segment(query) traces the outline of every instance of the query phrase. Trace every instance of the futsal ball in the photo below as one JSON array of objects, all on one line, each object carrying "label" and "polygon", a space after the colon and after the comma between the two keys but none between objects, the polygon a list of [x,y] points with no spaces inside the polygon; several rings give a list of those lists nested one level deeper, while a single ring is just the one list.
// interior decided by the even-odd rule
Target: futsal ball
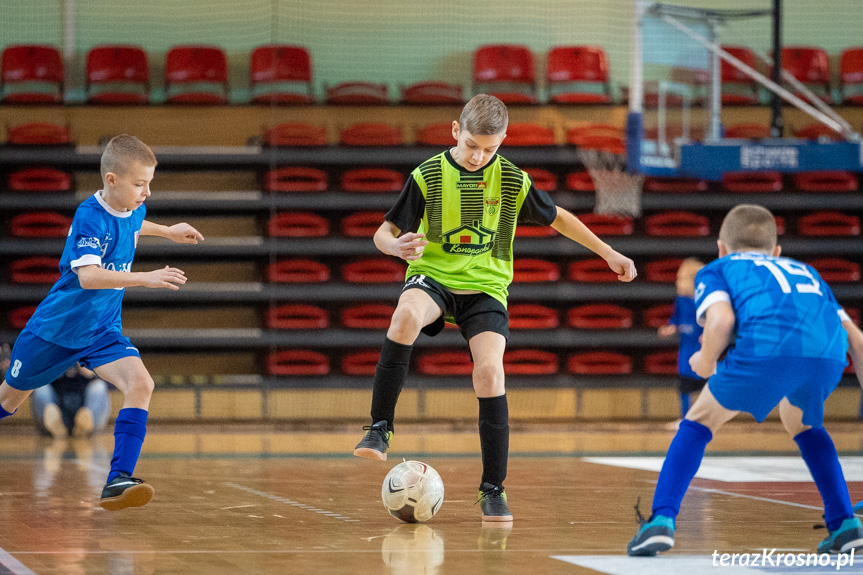
[{"label": "futsal ball", "polygon": [[382,486],[382,500],[385,507],[393,516],[407,523],[421,523],[427,521],[433,517],[441,507],[444,497],[444,486],[441,477],[430,465],[417,461],[405,461],[395,466],[387,475]]}]

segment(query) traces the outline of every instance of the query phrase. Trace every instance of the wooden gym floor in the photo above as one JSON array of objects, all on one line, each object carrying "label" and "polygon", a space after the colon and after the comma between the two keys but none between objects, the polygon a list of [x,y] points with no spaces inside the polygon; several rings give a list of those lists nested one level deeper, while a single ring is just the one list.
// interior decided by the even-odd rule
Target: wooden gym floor
[{"label": "wooden gym floor", "polygon": [[[477,436],[472,426],[400,426],[389,462],[373,462],[348,456],[361,432],[352,426],[335,430],[241,426],[151,426],[137,474],[156,486],[156,498],[147,507],[111,513],[98,508],[97,499],[109,465],[112,436],[55,442],[34,436],[27,425],[5,425],[0,431],[0,574],[282,574],[286,573],[357,574],[559,574],[596,573],[673,575],[711,572],[713,552],[724,553],[809,553],[826,533],[811,528],[821,520],[821,501],[788,437],[776,423],[733,422],[717,437],[684,503],[674,550],[657,559],[625,558],[625,545],[636,530],[633,506],[639,494],[646,514],[664,450],[673,435],[660,424],[620,424],[513,426],[507,491],[515,520],[510,528],[483,527],[475,500],[480,470]],[[422,459],[440,471],[446,485],[446,500],[436,518],[424,525],[404,525],[386,513],[380,502],[380,485],[388,469],[403,457]],[[863,498],[863,431],[858,423],[835,423],[828,426],[841,454],[853,499]],[[781,567],[759,568],[722,568],[723,573],[787,572]],[[817,569],[794,568],[794,573],[836,572],[835,565]],[[862,560],[842,572],[863,572]]]}]

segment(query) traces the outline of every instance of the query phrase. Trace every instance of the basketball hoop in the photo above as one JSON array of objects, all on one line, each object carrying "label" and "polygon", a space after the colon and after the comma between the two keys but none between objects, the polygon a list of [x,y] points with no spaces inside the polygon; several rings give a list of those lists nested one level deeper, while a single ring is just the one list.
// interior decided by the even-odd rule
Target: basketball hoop
[{"label": "basketball hoop", "polygon": [[622,217],[639,217],[641,213],[641,198],[643,175],[636,173],[629,173],[625,171],[626,159],[624,155],[603,149],[579,149],[576,156],[587,169],[594,183],[596,198],[594,213],[604,215],[610,215]]}]

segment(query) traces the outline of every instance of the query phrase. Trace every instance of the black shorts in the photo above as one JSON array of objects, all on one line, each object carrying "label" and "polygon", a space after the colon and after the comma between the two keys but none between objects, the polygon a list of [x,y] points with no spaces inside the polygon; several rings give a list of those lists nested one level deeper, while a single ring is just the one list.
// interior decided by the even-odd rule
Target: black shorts
[{"label": "black shorts", "polygon": [[508,313],[504,305],[496,299],[486,293],[468,294],[455,294],[449,291],[440,283],[424,275],[410,276],[402,290],[421,289],[436,302],[442,311],[442,316],[421,330],[425,335],[434,336],[443,330],[446,321],[449,320],[458,326],[464,338],[468,341],[479,333],[490,332],[501,334],[507,339],[509,335],[508,320]]},{"label": "black shorts", "polygon": [[700,379],[692,378],[680,375],[679,378],[679,388],[681,393],[687,394],[699,391],[703,388],[707,381],[706,379]]}]

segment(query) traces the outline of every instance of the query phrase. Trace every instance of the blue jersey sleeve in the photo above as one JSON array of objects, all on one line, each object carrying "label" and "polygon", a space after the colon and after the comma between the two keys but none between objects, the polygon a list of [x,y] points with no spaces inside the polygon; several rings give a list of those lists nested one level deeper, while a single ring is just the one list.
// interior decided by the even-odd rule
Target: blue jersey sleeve
[{"label": "blue jersey sleeve", "polygon": [[103,217],[90,217],[93,215],[90,210],[79,210],[75,216],[70,231],[71,241],[70,267],[74,270],[78,267],[88,265],[101,265],[103,255],[102,242],[106,235],[107,229],[107,223]]},{"label": "blue jersey sleeve", "polygon": [[721,268],[718,261],[710,264],[698,271],[695,280],[696,287],[695,291],[696,321],[699,326],[704,326],[706,310],[712,305],[721,301],[731,302],[730,292],[726,281],[721,272]]}]

